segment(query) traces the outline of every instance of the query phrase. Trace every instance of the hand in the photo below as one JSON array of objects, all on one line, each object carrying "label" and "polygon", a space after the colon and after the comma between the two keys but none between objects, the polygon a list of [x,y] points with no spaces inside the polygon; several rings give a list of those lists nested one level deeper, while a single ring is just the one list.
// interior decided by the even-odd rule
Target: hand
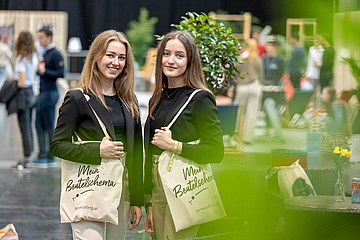
[{"label": "hand", "polygon": [[38,65],[37,73],[39,74],[43,74],[45,71],[45,63],[44,62],[40,62]]},{"label": "hand", "polygon": [[175,142],[172,138],[172,133],[170,129],[166,130],[165,126],[160,129],[156,129],[155,132],[153,139],[151,142],[153,144],[164,150],[168,151],[172,151]]},{"label": "hand", "polygon": [[154,223],[153,225],[153,220],[152,207],[148,207],[148,208],[144,224],[145,232],[152,234],[156,233],[155,232]]},{"label": "hand", "polygon": [[[129,230],[131,230],[137,227],[138,226],[140,221],[142,217],[142,212],[140,207],[136,206],[131,206],[130,211],[130,223]],[[134,216],[136,216],[135,223],[134,220]]]},{"label": "hand", "polygon": [[100,147],[100,151],[102,158],[114,159],[119,159],[123,157],[124,157],[124,151],[123,143],[121,142],[113,142],[104,137],[101,142]]}]

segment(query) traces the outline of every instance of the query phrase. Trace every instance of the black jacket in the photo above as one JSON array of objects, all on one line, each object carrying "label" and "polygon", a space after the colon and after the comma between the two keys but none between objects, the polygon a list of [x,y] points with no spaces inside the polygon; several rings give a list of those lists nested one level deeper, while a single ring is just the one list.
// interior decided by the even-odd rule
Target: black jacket
[{"label": "black jacket", "polygon": [[[212,94],[206,91],[201,91],[196,93],[193,98],[173,125],[170,130],[172,131],[172,138],[183,143],[183,146],[181,156],[182,156],[199,163],[218,163],[222,161],[224,156],[224,148],[221,129],[220,128],[220,122],[218,119],[218,112],[215,100]],[[144,134],[145,151],[146,155],[145,162],[145,169],[144,192],[148,194],[152,193],[152,147],[151,140],[154,133],[150,133],[150,123],[151,119],[148,117],[145,125]],[[178,111],[194,90],[189,87],[182,92],[175,104],[173,108],[169,109],[169,113],[166,119],[166,125],[169,124]],[[201,142],[197,145],[188,144],[186,143],[198,140],[199,138]]]},{"label": "black jacket", "polygon": [[[52,142],[50,148],[53,154],[60,158],[81,163],[96,164],[101,164],[100,151],[100,142],[82,144],[78,145],[72,143],[73,136],[75,131],[83,141],[101,141],[104,136],[104,134],[94,114],[88,104],[90,104],[104,124],[111,138],[115,141],[115,130],[107,110],[95,96],[89,93],[85,93],[91,98],[87,101],[80,90],[71,90],[67,92],[62,105],[59,110],[59,115]],[[126,128],[126,137],[127,149],[123,149],[126,153],[126,167],[129,174],[130,202],[131,206],[139,206],[143,205],[143,197],[142,193],[143,181],[143,158],[142,135],[140,120],[136,121],[126,109],[127,108],[123,105]]]}]

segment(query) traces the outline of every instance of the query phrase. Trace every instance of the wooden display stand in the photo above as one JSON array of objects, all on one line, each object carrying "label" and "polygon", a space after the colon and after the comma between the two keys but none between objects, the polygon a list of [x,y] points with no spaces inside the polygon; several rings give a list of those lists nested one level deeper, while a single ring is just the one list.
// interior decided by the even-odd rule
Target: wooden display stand
[{"label": "wooden display stand", "polygon": [[[292,34],[292,26],[297,25],[295,26],[299,26],[299,40],[302,45],[303,45],[308,41],[313,41],[314,38],[317,32],[317,26],[316,19],[314,18],[297,18],[299,19],[293,18],[288,18],[286,22],[286,40],[289,45]],[[305,29],[306,25],[312,25],[313,27],[312,35],[306,35],[305,33]],[[287,56],[289,56],[291,52],[287,52]]]},{"label": "wooden display stand", "polygon": [[14,39],[17,39],[18,35],[21,31],[26,30],[30,32],[35,38],[37,33],[39,24],[49,25],[50,24],[54,26],[53,33],[53,41],[66,60],[66,50],[68,35],[68,13],[64,12],[52,11],[0,11],[0,26],[14,26]]},{"label": "wooden display stand", "polygon": [[251,13],[247,12],[246,11],[243,15],[227,14],[222,14],[217,15],[216,13],[212,12],[208,14],[213,18],[215,19],[227,21],[242,21],[243,23],[243,32],[241,33],[236,33],[233,31],[232,35],[238,39],[241,40],[249,39],[251,36],[251,20],[252,16]]}]

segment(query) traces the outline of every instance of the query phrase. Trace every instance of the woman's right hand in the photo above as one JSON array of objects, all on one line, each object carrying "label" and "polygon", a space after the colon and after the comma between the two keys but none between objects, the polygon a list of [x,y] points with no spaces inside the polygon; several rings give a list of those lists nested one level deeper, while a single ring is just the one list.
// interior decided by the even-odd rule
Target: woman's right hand
[{"label": "woman's right hand", "polygon": [[100,156],[103,158],[115,159],[122,158],[124,155],[124,151],[123,143],[119,141],[118,142],[114,142],[109,140],[105,137],[104,137],[101,142],[100,145]]},{"label": "woman's right hand", "polygon": [[153,221],[152,207],[148,207],[146,216],[144,224],[145,228],[145,232],[152,234],[156,233],[155,232]]}]

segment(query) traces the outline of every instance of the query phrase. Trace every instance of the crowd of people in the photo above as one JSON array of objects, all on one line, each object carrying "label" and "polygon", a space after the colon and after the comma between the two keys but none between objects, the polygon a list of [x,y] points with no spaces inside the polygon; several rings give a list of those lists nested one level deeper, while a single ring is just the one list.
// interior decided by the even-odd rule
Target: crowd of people
[{"label": "crowd of people", "polygon": [[[64,77],[64,62],[61,54],[55,47],[51,30],[45,28],[38,31],[37,36],[41,45],[47,51],[39,58],[34,45],[34,37],[27,31],[21,32],[16,40],[14,76],[19,91],[17,112],[23,147],[23,157],[14,167],[20,170],[31,166],[43,168],[56,166],[56,157],[79,163],[99,165],[103,160],[118,159],[125,159],[124,187],[121,202],[118,208],[119,225],[86,219],[70,223],[74,239],[124,239],[130,215],[130,230],[137,227],[142,217],[141,206],[146,205],[145,231],[152,234],[155,239],[184,239],[196,237],[199,224],[180,231],[176,231],[162,183],[158,171],[159,156],[165,151],[180,155],[201,164],[221,162],[224,156],[224,147],[215,98],[205,83],[199,54],[194,38],[187,31],[174,31],[165,35],[158,45],[154,76],[155,84],[153,93],[149,102],[148,115],[144,128],[143,138],[138,102],[134,92],[134,61],[130,44],[122,33],[112,30],[105,31],[98,35],[92,43],[87,56],[77,88],[67,91],[60,108],[57,121],[55,121],[56,105],[59,95],[56,84],[57,79]],[[317,36],[309,50],[306,69],[304,72],[305,49],[299,41],[298,35],[293,35],[291,41],[293,46],[291,57],[286,62],[278,53],[279,44],[274,38],[270,38],[263,44],[255,33],[252,39],[247,39],[238,60],[247,60],[237,66],[247,75],[237,74],[233,100],[237,103],[246,103],[244,140],[247,144],[252,144],[257,115],[262,103],[261,98],[266,87],[280,87],[290,83],[296,89],[307,82],[311,83],[312,89],[323,90],[321,97],[328,115],[326,125],[329,133],[349,134],[349,129],[340,128],[349,117],[345,103],[335,98],[335,91],[331,86],[334,52],[327,35]],[[33,108],[36,108],[36,127],[39,150],[36,159],[29,159],[34,147],[31,123]],[[165,128],[194,90],[201,90],[194,97],[175,123],[170,129]],[[33,89],[36,76],[40,76],[40,87],[39,96],[35,97]],[[275,108],[276,102],[264,103],[266,109]],[[104,136],[104,130],[101,121],[109,133],[109,138]],[[79,145],[73,141],[78,138],[85,142]],[[0,61],[0,77],[2,77],[3,61]],[[12,55],[5,49],[7,59]],[[200,143],[194,144],[189,143],[201,139]],[[283,81],[287,72],[289,81]]]}]

